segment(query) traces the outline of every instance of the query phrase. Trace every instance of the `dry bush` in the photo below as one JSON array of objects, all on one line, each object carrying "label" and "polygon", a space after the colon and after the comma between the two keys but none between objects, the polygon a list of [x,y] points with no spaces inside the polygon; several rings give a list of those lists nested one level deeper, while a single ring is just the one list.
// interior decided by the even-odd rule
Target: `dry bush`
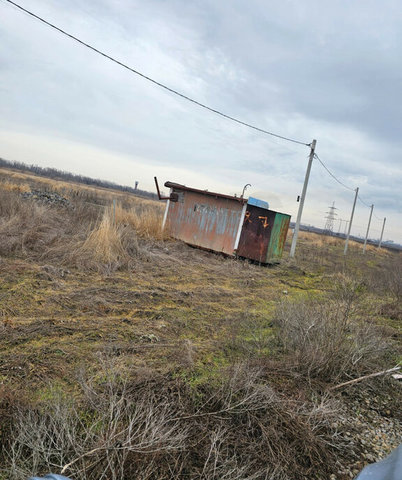
[{"label": "dry bush", "polygon": [[324,300],[313,300],[283,301],[277,308],[274,321],[278,328],[277,340],[283,352],[288,355],[288,359],[294,367],[309,379],[314,378],[319,378],[327,382],[333,382],[343,378],[372,371],[384,362],[389,346],[378,329],[374,325],[355,316],[355,300],[357,284],[352,281],[349,286],[344,284],[337,288],[331,298]]},{"label": "dry bush", "polygon": [[[316,478],[320,464],[324,472],[330,469],[334,457],[329,446],[331,435],[330,424],[336,412],[332,403],[323,398],[318,403],[293,401],[280,395],[268,384],[262,370],[254,367],[247,363],[238,363],[223,370],[217,381],[212,381],[198,389],[198,394],[203,402],[195,415],[199,415],[202,421],[200,437],[208,434],[205,442],[201,444],[199,450],[202,454],[200,461],[201,474],[199,478],[218,479],[222,478],[239,479],[247,478],[281,480],[297,478]],[[204,477],[206,471],[209,475]]]},{"label": "dry bush", "polygon": [[6,467],[3,472],[6,478],[19,479],[51,471],[65,474],[80,480],[116,479],[127,480],[135,478],[159,480],[178,480],[182,478],[209,480],[280,480],[326,478],[335,464],[334,435],[330,426],[336,413],[332,405],[325,399],[315,402],[296,402],[283,398],[268,385],[262,371],[245,364],[237,364],[223,370],[205,383],[194,388],[168,377],[141,378],[128,381],[121,378],[115,366],[106,365],[99,373],[81,382],[81,398],[69,398],[53,393],[48,401],[31,408],[21,409],[16,419],[9,443],[5,444]]},{"label": "dry bush", "polygon": [[141,470],[150,466],[140,463],[152,462],[154,458],[180,451],[188,434],[187,428],[179,424],[179,420],[173,418],[175,407],[170,400],[162,397],[157,398],[146,388],[135,399],[129,395],[126,388],[127,384],[117,376],[112,375],[103,379],[102,389],[95,383],[86,386],[84,399],[81,404],[55,393],[49,402],[34,408],[21,410],[16,421],[11,444],[8,451],[8,478],[15,479],[26,478],[33,474],[42,474],[52,471],[62,472],[82,480],[91,479],[98,480],[107,479],[149,478],[141,475]]}]

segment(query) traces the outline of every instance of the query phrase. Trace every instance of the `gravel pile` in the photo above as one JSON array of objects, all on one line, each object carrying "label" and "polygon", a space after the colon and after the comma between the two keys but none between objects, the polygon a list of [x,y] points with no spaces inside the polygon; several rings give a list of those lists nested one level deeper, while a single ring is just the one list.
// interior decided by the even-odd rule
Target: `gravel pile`
[{"label": "gravel pile", "polygon": [[57,193],[46,192],[38,190],[33,190],[30,192],[24,192],[21,196],[26,199],[32,199],[39,202],[50,205],[60,206],[67,207],[72,207],[71,202]]},{"label": "gravel pile", "polygon": [[343,439],[349,450],[349,461],[344,463],[337,472],[330,476],[330,480],[336,480],[353,479],[366,465],[377,462],[390,454],[402,441],[402,421],[399,416],[400,412],[395,410],[395,399],[401,398],[401,388],[395,383],[395,393],[385,393],[381,395],[358,395],[350,403],[350,399],[345,405],[342,417],[332,426],[341,431]]}]

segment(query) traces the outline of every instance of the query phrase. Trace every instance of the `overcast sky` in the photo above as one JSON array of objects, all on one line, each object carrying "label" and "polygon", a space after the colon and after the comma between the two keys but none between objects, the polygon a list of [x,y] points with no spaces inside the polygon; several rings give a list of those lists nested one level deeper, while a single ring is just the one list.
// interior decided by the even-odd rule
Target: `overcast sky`
[{"label": "overcast sky", "polygon": [[[398,0],[279,1],[239,0],[139,0],[16,0],[21,5],[139,71],[199,101],[256,126],[308,143],[317,138],[317,154],[341,181],[352,188],[359,186],[362,200],[375,206],[370,237],[379,238],[383,217],[388,217],[384,237],[402,243],[402,3]],[[231,122],[171,94],[98,55],[0,0],[0,157],[74,172],[133,186],[137,179],[141,188],[154,191],[153,176],[204,189],[239,195],[247,182],[253,185],[246,193],[269,201],[271,209],[291,214],[295,220],[309,152],[308,147],[279,140]],[[349,219],[354,193],[340,186],[315,159],[302,222],[324,227],[327,208],[334,200],[339,218]],[[359,201],[352,233],[364,235],[370,210]]]}]

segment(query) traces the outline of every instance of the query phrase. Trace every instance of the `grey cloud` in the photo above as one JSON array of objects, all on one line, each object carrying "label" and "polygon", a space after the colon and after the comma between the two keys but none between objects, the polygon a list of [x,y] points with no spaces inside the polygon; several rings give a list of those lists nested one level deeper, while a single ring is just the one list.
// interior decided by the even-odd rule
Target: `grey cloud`
[{"label": "grey cloud", "polygon": [[[20,2],[75,34],[149,75],[205,103],[264,128],[305,141],[317,136],[319,153],[332,171],[348,184],[358,181],[368,199],[385,210],[400,212],[402,175],[400,164],[402,149],[400,133],[402,68],[398,53],[402,40],[400,16],[401,9],[396,1],[385,1],[380,12],[376,2],[336,2],[323,4],[317,1],[299,2],[234,1],[230,2],[169,0],[80,2],[76,1]],[[2,4],[0,29],[1,113],[0,125],[5,129],[36,131],[42,135],[57,136],[121,153],[151,159],[156,164],[185,168],[204,173],[221,180],[230,177],[232,184],[240,184],[250,175],[261,176],[262,182],[271,182],[270,192],[286,204],[301,188],[309,149],[281,142],[233,124],[163,91]],[[315,164],[309,193],[312,206],[329,203],[326,192],[336,195],[348,205],[348,194]]]}]

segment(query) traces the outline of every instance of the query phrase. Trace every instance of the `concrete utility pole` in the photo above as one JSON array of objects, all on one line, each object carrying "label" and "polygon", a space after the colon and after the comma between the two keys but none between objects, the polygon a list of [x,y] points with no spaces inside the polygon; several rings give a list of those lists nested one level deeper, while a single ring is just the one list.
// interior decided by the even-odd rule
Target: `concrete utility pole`
[{"label": "concrete utility pole", "polygon": [[314,138],[311,144],[311,149],[307,168],[301,197],[300,200],[297,218],[293,235],[291,247],[289,256],[292,258],[294,257],[296,248],[298,234],[299,232],[300,224],[306,193],[310,174],[312,163],[314,156],[316,144],[316,140]]},{"label": "concrete utility pole", "polygon": [[373,211],[374,205],[372,204],[368,223],[366,235],[363,248],[363,254],[365,254],[367,242],[370,227]]},{"label": "concrete utility pole", "polygon": [[380,240],[378,246],[378,248],[380,248],[382,243],[383,236],[384,230],[386,219],[385,217],[384,217],[382,229]]},{"label": "concrete utility pole", "polygon": [[358,195],[359,189],[359,187],[357,187],[356,190],[355,197],[351,214],[348,231],[345,243],[344,254],[345,256],[347,253],[349,240],[352,224],[354,213]]}]

